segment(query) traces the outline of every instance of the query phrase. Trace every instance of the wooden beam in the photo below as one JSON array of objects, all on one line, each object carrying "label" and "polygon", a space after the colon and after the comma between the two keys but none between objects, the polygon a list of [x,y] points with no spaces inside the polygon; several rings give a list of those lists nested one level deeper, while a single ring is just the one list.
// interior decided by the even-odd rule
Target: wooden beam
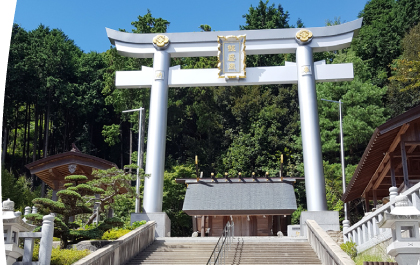
[{"label": "wooden beam", "polygon": [[406,146],[416,146],[420,145],[420,141],[407,141],[405,142]]},{"label": "wooden beam", "polygon": [[393,143],[391,144],[389,149],[388,152],[393,152],[396,148],[401,140],[401,136],[407,131],[410,125],[411,124],[407,123],[403,125],[402,125],[400,129],[400,130],[397,135],[394,139]]},{"label": "wooden beam", "polygon": [[414,145],[410,146],[410,147],[407,151],[408,154],[410,154],[415,150],[418,145]]},{"label": "wooden beam", "polygon": [[77,166],[81,169],[82,173],[86,175],[87,176],[91,176],[92,174],[92,168],[90,167],[86,167],[88,166],[78,164]]},{"label": "wooden beam", "polygon": [[205,237],[205,220],[206,216],[202,215],[204,216],[201,216],[201,230],[200,228],[201,232],[201,237]]},{"label": "wooden beam", "polygon": [[192,216],[193,231],[193,232],[197,232],[197,217],[196,216]]},{"label": "wooden beam", "polygon": [[370,211],[369,206],[369,200],[367,192],[365,195],[365,211],[368,212]]},{"label": "wooden beam", "polygon": [[401,140],[401,136],[406,132],[410,125],[411,124],[407,123],[403,125],[402,125],[397,135],[394,139],[384,157],[375,172],[372,176],[368,184],[364,190],[362,194],[362,198],[366,192],[370,190],[379,174],[379,172],[381,172],[384,167],[383,163],[384,164],[387,163],[390,158],[390,154],[395,151],[396,147],[397,147]]},{"label": "wooden beam", "polygon": [[391,157],[390,162],[391,178],[391,182],[393,187],[396,187],[396,179],[394,165],[393,161],[393,157]]},{"label": "wooden beam", "polygon": [[377,198],[376,189],[373,189],[373,207],[376,208],[377,204]]},{"label": "wooden beam", "polygon": [[407,159],[406,154],[405,145],[404,141],[401,141],[400,144],[401,150],[403,171],[404,179],[404,183],[407,188],[411,187],[410,186],[409,184],[408,173]]},{"label": "wooden beam", "polygon": [[384,178],[387,174],[390,169],[391,165],[390,161],[388,161],[388,162],[378,178],[373,186],[373,190],[377,189],[380,184],[383,180]]},{"label": "wooden beam", "polygon": [[62,179],[63,177],[55,168],[51,168],[47,171],[49,172],[51,176],[53,176],[54,179]]}]

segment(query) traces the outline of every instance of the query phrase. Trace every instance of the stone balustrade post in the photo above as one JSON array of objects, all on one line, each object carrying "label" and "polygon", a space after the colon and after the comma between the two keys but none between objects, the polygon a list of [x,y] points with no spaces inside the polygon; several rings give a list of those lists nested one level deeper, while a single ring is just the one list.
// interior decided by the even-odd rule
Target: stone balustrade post
[{"label": "stone balustrade post", "polygon": [[356,232],[355,228],[352,232],[352,237],[355,243],[358,244],[357,230]]},{"label": "stone balustrade post", "polygon": [[50,215],[47,215],[43,217],[42,231],[42,237],[40,242],[39,257],[39,264],[45,265],[49,265],[51,261],[52,245],[53,241],[54,225],[54,216]]},{"label": "stone balustrade post", "polygon": [[419,191],[414,191],[416,192],[413,192],[411,197],[412,204],[416,209],[420,210],[420,204]]},{"label": "stone balustrade post", "polygon": [[32,208],[32,214],[34,214],[38,213],[38,209],[34,206]]},{"label": "stone balustrade post", "polygon": [[362,237],[363,243],[367,242],[369,239],[368,234],[368,230],[367,223],[363,223],[362,226]]},{"label": "stone balustrade post", "polygon": [[359,227],[357,227],[357,233],[358,241],[358,245],[361,245],[363,242],[363,238],[362,229],[359,225]]},{"label": "stone balustrade post", "polygon": [[369,240],[374,237],[373,226],[373,218],[367,222],[367,231],[368,239],[366,240]]},{"label": "stone balustrade post", "polygon": [[398,194],[398,189],[395,187],[390,187],[389,190],[390,194],[391,210],[394,208],[395,198]]},{"label": "stone balustrade post", "polygon": [[374,236],[380,235],[379,234],[379,229],[377,223],[378,222],[378,218],[376,217],[374,217],[373,220],[373,226]]},{"label": "stone balustrade post", "polygon": [[343,233],[344,241],[346,242],[350,240],[351,236],[351,234],[350,233],[346,234],[346,233],[348,230],[350,226],[350,222],[349,220],[345,220],[342,222],[343,226]]}]

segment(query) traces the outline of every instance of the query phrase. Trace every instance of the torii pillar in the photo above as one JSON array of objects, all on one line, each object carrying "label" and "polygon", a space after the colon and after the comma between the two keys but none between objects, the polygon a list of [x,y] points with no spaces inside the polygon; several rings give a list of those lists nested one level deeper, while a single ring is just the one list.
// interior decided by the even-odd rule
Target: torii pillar
[{"label": "torii pillar", "polygon": [[[123,56],[154,59],[153,68],[142,67],[142,71],[116,71],[116,88],[140,88],[151,87],[150,109],[146,166],[145,173],[150,175],[145,181],[143,206],[147,216],[162,214],[163,182],[167,120],[168,87],[221,86],[236,86],[274,84],[298,84],[305,178],[308,212],[302,212],[301,225],[307,219],[316,219],[323,229],[338,230],[338,212],[327,212],[325,185],[324,179],[315,82],[349,81],[353,79],[353,64],[325,64],[325,61],[313,63],[313,52],[322,52],[342,49],[350,46],[353,36],[361,28],[362,18],[354,21],[336,26],[301,29],[282,29],[212,32],[150,34],[135,34],[106,29],[111,43],[116,46],[118,53]],[[181,69],[180,66],[170,67],[170,57],[185,57],[218,56],[217,36],[237,36],[246,34],[246,55],[265,54],[296,53],[297,63],[286,62],[286,66],[274,66],[246,68],[246,78],[233,80],[218,77],[219,69]],[[167,233],[158,232],[159,236],[167,236]],[[161,228],[166,225],[162,223]],[[334,224],[330,224],[332,219]]]}]

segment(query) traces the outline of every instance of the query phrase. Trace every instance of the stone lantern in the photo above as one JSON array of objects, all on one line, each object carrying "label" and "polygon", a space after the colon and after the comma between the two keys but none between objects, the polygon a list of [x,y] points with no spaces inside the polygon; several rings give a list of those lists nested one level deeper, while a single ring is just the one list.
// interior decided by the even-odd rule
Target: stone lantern
[{"label": "stone lantern", "polygon": [[418,264],[420,253],[420,237],[419,233],[420,211],[414,207],[409,205],[407,196],[403,195],[395,196],[395,208],[389,213],[385,213],[384,218],[377,224],[381,228],[391,228],[393,241],[387,248],[387,253],[395,258],[399,265],[408,265],[412,264],[414,265]]},{"label": "stone lantern", "polygon": [[17,258],[23,256],[24,250],[18,247],[19,241],[19,232],[25,232],[32,231],[36,226],[25,223],[22,219],[20,212],[14,212],[14,202],[9,199],[3,202],[2,213],[3,222],[4,238],[6,257],[7,265],[11,265],[15,262]]}]

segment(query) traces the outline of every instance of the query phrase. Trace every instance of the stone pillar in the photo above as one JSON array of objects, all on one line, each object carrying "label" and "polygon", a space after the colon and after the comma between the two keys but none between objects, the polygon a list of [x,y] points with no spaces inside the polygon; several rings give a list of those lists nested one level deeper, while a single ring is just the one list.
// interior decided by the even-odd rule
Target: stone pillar
[{"label": "stone pillar", "polygon": [[343,236],[344,242],[350,241],[352,236],[351,236],[350,232],[349,234],[345,234],[348,230],[350,227],[350,221],[348,220],[343,220],[342,225],[343,223]]},{"label": "stone pillar", "polygon": [[298,75],[298,92],[300,113],[303,155],[305,179],[305,183],[308,211],[326,211],[327,207],[325,185],[322,156],[317,101],[314,67],[312,49],[309,44],[312,39],[312,33],[307,30],[300,30],[296,36],[299,46],[296,51],[296,60]]},{"label": "stone pillar", "polygon": [[38,211],[36,207],[34,205],[32,208],[32,214],[34,214],[38,213]]},{"label": "stone pillar", "polygon": [[157,49],[154,55],[154,61],[153,65],[154,73],[154,80],[151,89],[148,133],[146,167],[145,173],[150,175],[145,178],[143,206],[146,213],[162,212],[163,190],[164,175],[165,155],[166,142],[167,120],[168,96],[168,83],[170,60],[170,55],[166,51]]},{"label": "stone pillar", "polygon": [[393,204],[395,203],[395,199],[398,194],[398,188],[394,187],[390,187],[389,190],[390,194],[391,210],[396,206],[392,205]]},{"label": "stone pillar", "polygon": [[31,212],[31,207],[27,206],[26,206],[24,211],[24,215],[30,214]]},{"label": "stone pillar", "polygon": [[51,261],[52,245],[53,241],[54,225],[54,216],[50,215],[47,215],[43,217],[42,231],[42,237],[40,242],[39,257],[39,264],[48,265],[49,265]]},{"label": "stone pillar", "polygon": [[58,199],[57,194],[58,190],[53,190],[52,195],[52,199],[53,201],[57,201]]}]

